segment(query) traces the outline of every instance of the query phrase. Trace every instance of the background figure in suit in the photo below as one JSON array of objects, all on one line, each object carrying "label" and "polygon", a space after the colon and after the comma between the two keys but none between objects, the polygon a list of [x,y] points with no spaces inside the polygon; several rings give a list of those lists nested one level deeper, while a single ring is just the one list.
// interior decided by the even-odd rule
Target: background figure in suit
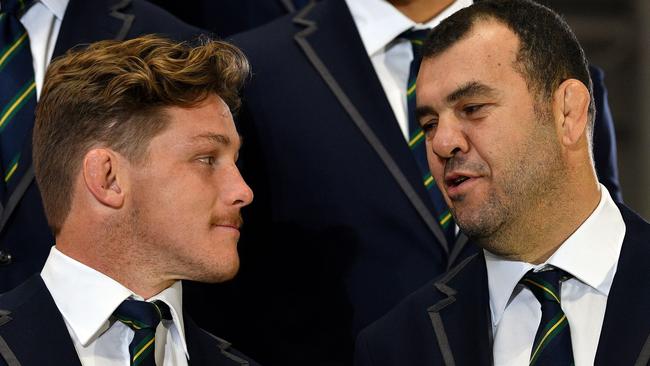
[{"label": "background figure in suit", "polygon": [[230,110],[239,107],[238,90],[249,71],[246,58],[237,48],[227,43],[204,40],[196,47],[151,35],[127,41],[104,41],[92,44],[87,49],[72,51],[50,65],[37,111],[34,132],[34,166],[48,221],[56,239],[41,273],[1,297],[0,354],[7,365],[61,365],[155,365],[234,365],[249,365],[251,361],[230,348],[228,343],[198,328],[182,310],[182,279],[218,282],[234,277],[239,265],[237,246],[241,222],[240,209],[251,202],[253,195],[235,165],[240,143]]},{"label": "background figure in suit", "polygon": [[[426,1],[409,3],[424,5],[416,10],[382,1],[321,1],[294,15],[232,38],[250,58],[254,75],[244,93],[245,106],[240,113],[240,127],[245,140],[242,155],[242,172],[256,193],[256,202],[244,214],[250,229],[244,229],[240,249],[244,265],[234,282],[216,289],[192,288],[186,303],[202,324],[228,337],[261,362],[272,365],[352,364],[353,342],[358,331],[387,312],[408,294],[475,251],[463,234],[448,241],[439,222],[432,199],[423,182],[424,175],[409,148],[407,81],[412,55],[411,42],[402,35],[408,30],[428,28],[472,1]],[[611,115],[600,113],[599,128],[612,129]]]},{"label": "background figure in suit", "polygon": [[[32,2],[13,0],[1,3],[3,17],[0,26],[4,36],[9,17],[18,19],[27,36],[21,44],[21,50],[27,58],[22,65],[34,65],[31,70],[18,71],[10,66],[0,71],[0,95],[7,96],[2,101],[4,107],[13,100],[15,91],[8,86],[24,76],[20,72],[31,72],[35,85],[34,92],[26,97],[28,101],[13,118],[25,126],[25,130],[6,138],[19,143],[20,159],[10,181],[11,186],[3,192],[0,220],[0,293],[11,289],[42,268],[54,239],[47,225],[42,206],[40,194],[34,180],[31,158],[31,128],[33,124],[33,107],[42,88],[45,70],[51,59],[61,55],[74,46],[107,39],[121,40],[149,33],[165,34],[175,39],[187,39],[199,34],[199,30],[183,23],[164,11],[142,0],[41,0]],[[27,4],[27,7],[17,7],[15,12],[5,12],[13,4]],[[14,38],[8,42],[13,45]]]},{"label": "background figure in suit", "polygon": [[650,276],[646,266],[650,248],[650,225],[623,205],[615,203],[605,187],[598,183],[591,155],[594,104],[586,58],[575,36],[560,16],[542,6],[527,0],[481,1],[441,22],[423,46],[423,60],[417,80],[417,117],[425,132],[430,169],[451,208],[457,223],[483,250],[465,260],[441,278],[427,284],[358,336],[356,365],[615,365],[646,365],[650,360]]},{"label": "background figure in suit", "polygon": [[190,3],[180,2],[172,0],[153,0],[152,2],[160,6],[186,22],[215,33],[221,37],[225,37],[261,26],[279,17],[295,11],[307,4],[310,0],[194,0]]}]

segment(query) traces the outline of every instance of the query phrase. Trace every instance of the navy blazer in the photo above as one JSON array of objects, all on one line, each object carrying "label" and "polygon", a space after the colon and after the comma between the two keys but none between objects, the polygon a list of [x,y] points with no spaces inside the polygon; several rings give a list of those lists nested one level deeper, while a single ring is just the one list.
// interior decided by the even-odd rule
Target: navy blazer
[{"label": "navy blazer", "polygon": [[[361,332],[357,340],[355,366],[447,365],[491,365],[493,361],[492,348],[492,335],[486,266],[483,251],[469,258],[440,278],[429,283],[411,295],[388,314]],[[614,280],[609,295],[594,365],[647,365],[650,361],[650,274],[647,267],[650,256],[650,225],[625,206],[619,205],[626,227],[626,232]]]},{"label": "navy blazer", "polygon": [[[40,193],[36,184],[31,163],[31,132],[24,144],[21,156],[26,157],[19,166],[21,182],[4,207],[0,206],[0,292],[4,292],[20,284],[33,274],[40,271],[55,241],[45,219]],[[199,34],[200,31],[181,22],[162,10],[142,0],[70,0],[63,19],[55,48],[53,57],[60,56],[75,45],[110,39],[120,40],[150,33],[159,33],[177,39],[186,39]]]},{"label": "navy blazer", "polygon": [[295,11],[293,0],[194,0],[190,3],[173,0],[152,0],[152,2],[160,6],[188,23],[213,32],[221,37],[229,36],[261,26],[281,16]]},{"label": "navy blazer", "polygon": [[211,290],[201,286],[186,290],[188,309],[202,325],[225,336],[254,358],[269,365],[331,365],[352,364],[354,338],[358,331],[387,312],[407,295],[476,251],[463,234],[456,243],[448,243],[432,214],[433,206],[422,183],[421,174],[407,145],[344,0],[329,0],[310,5],[296,14],[285,17],[232,39],[250,58],[253,76],[244,91],[244,106],[237,118],[244,142],[241,154],[243,175],[255,193],[254,203],[244,210],[245,225],[239,247],[242,265],[239,275],[233,282]]},{"label": "navy blazer", "polygon": [[[0,365],[13,366],[81,366],[80,362],[64,321],[40,275],[36,274],[26,282],[13,290],[0,296]],[[190,366],[229,366],[258,365],[237,351],[231,348],[229,343],[199,328],[188,315],[184,313],[184,327]]]}]

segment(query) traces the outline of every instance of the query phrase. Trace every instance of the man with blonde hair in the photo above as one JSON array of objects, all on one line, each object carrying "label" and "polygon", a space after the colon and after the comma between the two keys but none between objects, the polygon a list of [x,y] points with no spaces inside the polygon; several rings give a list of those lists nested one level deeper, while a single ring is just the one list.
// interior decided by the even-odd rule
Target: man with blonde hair
[{"label": "man with blonde hair", "polygon": [[217,282],[233,278],[239,266],[237,243],[241,224],[240,209],[252,202],[253,195],[235,165],[241,143],[230,113],[239,106],[238,90],[249,72],[247,60],[238,49],[226,43],[206,40],[195,46],[146,35],[126,42],[105,41],[92,44],[86,49],[69,52],[50,66],[37,111],[33,136],[35,175],[42,194],[47,220],[57,239],[41,273],[0,298],[0,364],[15,365],[248,365],[251,361],[230,348],[229,344],[200,329],[182,310],[182,279]]}]

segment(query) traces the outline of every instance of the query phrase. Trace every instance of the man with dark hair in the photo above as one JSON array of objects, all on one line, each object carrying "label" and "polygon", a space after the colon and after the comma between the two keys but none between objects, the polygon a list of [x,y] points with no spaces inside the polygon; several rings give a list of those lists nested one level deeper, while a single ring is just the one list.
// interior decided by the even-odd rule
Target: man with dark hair
[{"label": "man with dark hair", "polygon": [[51,64],[37,109],[33,138],[35,175],[42,194],[46,216],[56,239],[42,272],[0,298],[0,365],[188,365],[248,365],[250,361],[230,348],[229,344],[198,328],[183,312],[181,280],[220,282],[234,277],[239,265],[237,245],[241,223],[240,210],[254,198],[235,165],[241,143],[230,113],[239,106],[238,91],[249,72],[248,61],[238,49],[226,43],[204,39],[195,47],[155,36],[146,36],[123,42],[105,41],[90,45],[87,49],[71,51]]},{"label": "man with dark hair", "polygon": [[[265,365],[351,365],[355,338],[359,331],[394,307],[409,294],[478,250],[457,229],[427,167],[423,135],[414,118],[415,100],[413,90],[420,37],[446,17],[471,4],[473,0],[330,0],[313,3],[299,12],[233,38],[250,59],[254,75],[244,90],[244,105],[238,122],[246,143],[242,151],[242,172],[256,194],[256,201],[242,213],[253,230],[242,230],[241,258],[246,264],[235,280],[212,290],[187,287],[186,305],[201,323],[225,335]],[[614,149],[607,139],[595,140],[595,155],[604,152],[596,161],[601,180],[614,196],[618,191]],[[602,73],[594,73],[599,109],[596,131],[612,138],[613,124],[603,92]],[[250,338],[251,329],[262,337]],[[292,349],[289,359],[282,349]]]},{"label": "man with dark hair", "polygon": [[650,277],[646,264],[650,251],[650,225],[622,204],[615,204],[606,188],[596,180],[592,156],[591,139],[594,103],[585,55],[572,32],[558,14],[529,0],[484,1],[460,11],[436,27],[425,43],[417,83],[417,115],[425,134],[429,166],[461,230],[484,249],[417,291],[385,316],[361,332],[356,345],[356,365],[646,365],[650,359]]}]

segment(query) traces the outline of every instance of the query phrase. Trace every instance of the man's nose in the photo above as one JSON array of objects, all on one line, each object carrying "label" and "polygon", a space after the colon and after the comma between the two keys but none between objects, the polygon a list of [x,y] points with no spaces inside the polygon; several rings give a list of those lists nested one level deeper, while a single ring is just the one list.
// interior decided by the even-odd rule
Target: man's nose
[{"label": "man's nose", "polygon": [[243,207],[250,204],[253,200],[254,194],[250,186],[246,183],[237,167],[233,165],[230,176],[228,194],[229,197],[227,199],[229,203],[236,206]]},{"label": "man's nose", "polygon": [[464,132],[460,121],[454,116],[447,116],[439,119],[438,124],[430,145],[435,155],[442,159],[446,159],[451,157],[458,151],[467,152],[469,144],[467,137]]}]

